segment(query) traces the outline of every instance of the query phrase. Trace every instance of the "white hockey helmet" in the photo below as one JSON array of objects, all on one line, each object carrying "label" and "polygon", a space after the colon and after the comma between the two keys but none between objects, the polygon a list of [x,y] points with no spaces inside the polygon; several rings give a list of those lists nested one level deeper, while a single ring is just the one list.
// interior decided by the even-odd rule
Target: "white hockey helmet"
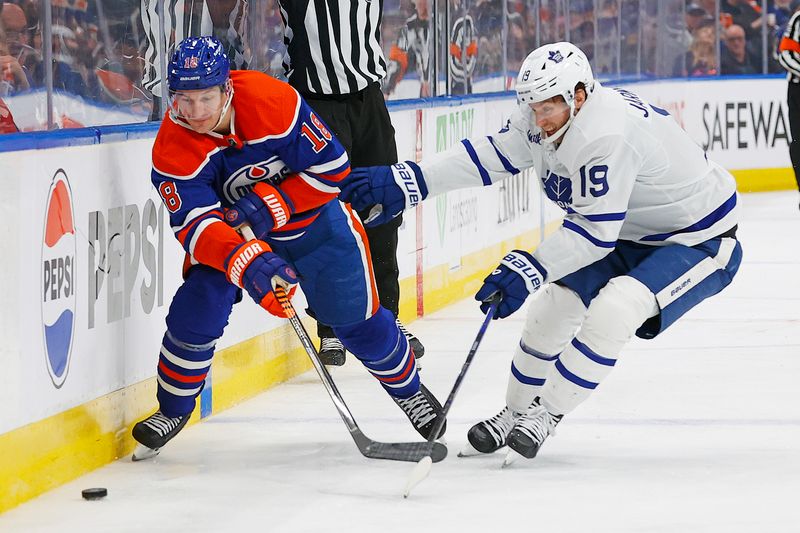
[{"label": "white hockey helmet", "polygon": [[574,117],[575,109],[575,88],[580,82],[584,85],[587,96],[594,90],[594,77],[587,57],[577,46],[568,42],[558,42],[540,47],[529,54],[522,64],[516,83],[516,91],[519,104],[527,106],[531,104],[544,101],[556,96],[561,96],[570,109],[568,122],[556,132],[543,140],[547,142],[554,142],[566,131]]}]

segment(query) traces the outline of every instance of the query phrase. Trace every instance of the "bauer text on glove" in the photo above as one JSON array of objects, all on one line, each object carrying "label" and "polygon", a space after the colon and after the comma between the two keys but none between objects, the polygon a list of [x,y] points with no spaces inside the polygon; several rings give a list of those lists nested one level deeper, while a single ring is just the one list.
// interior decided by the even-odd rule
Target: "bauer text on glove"
[{"label": "bauer text on glove", "polygon": [[497,318],[504,318],[515,312],[524,302],[528,295],[537,291],[545,281],[546,271],[530,253],[520,250],[513,250],[506,255],[495,270],[485,278],[482,286],[476,294],[475,299],[481,302],[481,310],[486,314],[491,304],[487,301],[494,293],[499,293],[501,297],[495,316]]},{"label": "bauer text on glove", "polygon": [[378,211],[372,209],[376,216],[371,216],[365,224],[370,227],[383,224],[394,218],[404,210],[415,206],[427,197],[428,190],[420,169],[415,163],[407,161],[389,166],[362,167],[353,169],[347,177],[342,180],[340,187],[340,199],[346,203],[350,203],[355,210],[362,211],[378,205]]}]

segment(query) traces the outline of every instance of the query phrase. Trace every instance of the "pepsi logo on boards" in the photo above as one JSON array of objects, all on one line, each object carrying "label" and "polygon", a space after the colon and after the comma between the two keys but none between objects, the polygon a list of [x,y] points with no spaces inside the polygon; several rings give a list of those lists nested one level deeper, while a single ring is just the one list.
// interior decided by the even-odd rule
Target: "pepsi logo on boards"
[{"label": "pepsi logo on boards", "polygon": [[41,280],[41,307],[44,342],[47,369],[56,388],[60,388],[66,379],[74,336],[74,327],[76,310],[75,275],[76,241],[71,190],[67,176],[63,170],[59,169],[54,176],[48,193],[42,245]]}]

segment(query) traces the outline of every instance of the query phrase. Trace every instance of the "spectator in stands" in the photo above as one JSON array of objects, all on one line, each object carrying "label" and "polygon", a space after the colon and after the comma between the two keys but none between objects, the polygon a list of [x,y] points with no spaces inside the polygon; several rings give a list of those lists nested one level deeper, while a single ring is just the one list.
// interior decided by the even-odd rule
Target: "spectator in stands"
[{"label": "spectator in stands", "polygon": [[690,61],[687,68],[687,72],[688,76],[709,76],[716,75],[718,71],[716,64],[716,50],[714,44],[704,41],[696,41],[691,42],[689,53],[690,55]]},{"label": "spectator in stands", "polygon": [[[698,21],[692,21],[691,42],[686,53],[676,58],[673,70],[673,76],[690,76],[713,75],[718,73],[716,58],[716,22],[712,17],[707,16]],[[709,62],[706,52],[710,47],[714,52],[714,60]]]},{"label": "spectator in stands", "polygon": [[704,9],[709,16],[715,16],[716,10],[716,5],[718,0],[690,0],[689,3],[698,5],[700,8]]},{"label": "spectator in stands", "polygon": [[705,19],[712,15],[697,3],[692,3],[687,6],[685,12],[685,18],[687,31],[691,34],[696,30]]},{"label": "spectator in stands", "polygon": [[525,27],[526,21],[519,12],[510,12],[508,15],[508,28],[507,51],[508,71],[518,71],[523,61],[533,47],[528,43],[529,35]]},{"label": "spectator in stands", "polygon": [[768,24],[773,30],[775,37],[780,40],[791,17],[794,10],[792,4],[792,0],[774,0],[773,5],[768,10]]},{"label": "spectator in stands", "polygon": [[721,50],[721,73],[724,75],[741,75],[756,74],[761,71],[755,64],[747,51],[745,39],[746,39],[746,32],[739,24],[732,24],[724,33],[723,43],[724,45]]},{"label": "spectator in stands", "polygon": [[18,5],[6,2],[7,3],[0,3],[0,20],[4,33],[4,40],[7,44],[11,55],[17,56],[20,52],[22,47],[28,44],[28,36],[27,31],[28,27],[28,23],[26,15],[22,8]]},{"label": "spectator in stands", "polygon": [[749,0],[722,0],[720,4],[720,13],[729,14],[733,24],[739,26],[744,30],[746,40],[755,42],[757,39],[760,47],[761,22],[760,9],[753,6]]},{"label": "spectator in stands", "polygon": [[82,97],[87,95],[87,88],[86,81],[82,72],[82,67],[76,59],[79,45],[75,33],[66,26],[58,25],[53,25],[51,29],[53,44],[53,89],[61,89],[73,95]]},{"label": "spectator in stands", "polygon": [[9,3],[0,3],[0,95],[4,96],[26,90],[30,87],[30,82],[19,60],[19,56],[27,42],[27,20],[24,12],[19,6]]},{"label": "spectator in stands", "polygon": [[478,51],[477,62],[474,73],[475,77],[493,77],[501,75],[503,51],[502,30],[504,9],[502,0],[471,0],[465,4],[467,11],[473,17],[476,35],[478,39]]},{"label": "spectator in stands", "polygon": [[16,58],[10,55],[9,48],[5,42],[0,42],[0,96],[5,96],[26,90],[30,87],[28,80],[20,64]]},{"label": "spectator in stands", "polygon": [[771,0],[768,6],[767,15],[767,73],[782,73],[783,69],[777,58],[779,42],[787,24],[793,12],[793,3],[797,4],[798,0]]},{"label": "spectator in stands", "polygon": [[384,79],[383,92],[388,95],[394,92],[398,84],[402,80],[410,66],[415,68],[420,84],[419,97],[428,97],[432,95],[431,89],[432,75],[431,55],[433,50],[432,41],[433,36],[429,5],[429,0],[412,0],[413,12],[400,29],[396,42],[391,47],[387,64],[387,75]]}]

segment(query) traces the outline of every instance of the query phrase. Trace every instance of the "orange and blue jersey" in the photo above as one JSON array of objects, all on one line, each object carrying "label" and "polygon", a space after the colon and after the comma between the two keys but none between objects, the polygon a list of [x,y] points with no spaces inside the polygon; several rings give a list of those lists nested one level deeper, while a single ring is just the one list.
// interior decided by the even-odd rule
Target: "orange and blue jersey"
[{"label": "orange and blue jersey", "polygon": [[337,197],[339,183],[349,172],[349,160],[343,147],[292,87],[265,74],[253,71],[235,71],[230,73],[233,87],[231,130],[229,135],[197,133],[180,120],[167,114],[158,133],[153,149],[152,181],[169,211],[172,228],[193,264],[204,264],[224,271],[223,261],[243,238],[224,222],[224,210],[250,191],[257,182],[267,181],[278,189],[291,211],[289,222],[271,234],[273,239],[290,240],[300,238],[317,218],[322,207]]},{"label": "orange and blue jersey", "polygon": [[174,117],[166,116],[154,144],[152,180],[168,210],[174,232],[187,253],[187,259],[185,279],[171,302],[157,372],[159,407],[168,416],[181,416],[192,411],[209,371],[217,339],[222,335],[234,303],[241,298],[241,290],[227,279],[223,262],[244,239],[224,221],[224,211],[261,181],[270,182],[283,197],[290,212],[288,222],[264,238],[273,251],[297,271],[304,294],[317,319],[331,326],[350,352],[357,356],[393,397],[408,398],[420,389],[414,356],[404,335],[398,330],[393,314],[380,306],[366,233],[359,218],[350,207],[338,201],[339,184],[349,171],[349,160],[342,146],[291,86],[257,72],[235,71],[230,74],[233,86],[231,134],[199,134]]}]

